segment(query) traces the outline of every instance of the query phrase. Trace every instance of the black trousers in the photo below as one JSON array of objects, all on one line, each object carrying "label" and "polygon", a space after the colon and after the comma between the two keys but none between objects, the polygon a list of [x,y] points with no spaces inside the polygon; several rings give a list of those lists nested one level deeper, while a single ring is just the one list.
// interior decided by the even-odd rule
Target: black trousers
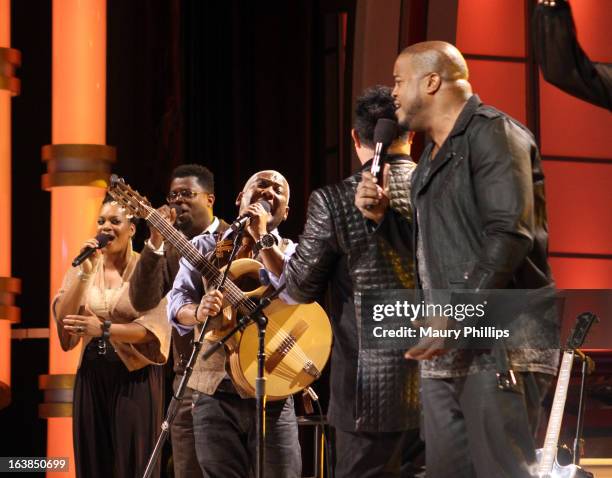
[{"label": "black trousers", "polygon": [[[195,391],[193,395],[194,408],[192,412],[194,423],[194,432],[197,456],[204,478],[246,478],[254,476],[254,470],[256,463],[256,439],[255,428],[256,404],[254,399],[242,399],[238,394],[218,391],[212,396]],[[292,396],[282,401],[266,402],[265,478],[299,478],[301,474],[301,455],[298,437],[298,429]]]},{"label": "black trousers", "polygon": [[[74,392],[73,430],[76,466],[76,476],[82,478],[133,478],[142,475],[154,446],[162,419],[163,395],[163,371],[161,366],[148,366],[130,373],[111,348],[107,346],[107,354],[103,356],[97,354],[96,347],[90,343],[85,352],[82,363],[77,373]],[[158,462],[153,478],[159,476],[160,466]]]},{"label": "black trousers", "polygon": [[424,417],[424,433],[426,445],[426,464],[427,478],[493,478],[530,478],[534,475],[535,449],[534,434],[537,429],[542,400],[553,376],[536,373],[517,373],[517,389],[513,391],[498,390],[495,372],[481,372],[464,377],[449,379],[421,379],[421,388]]},{"label": "black trousers", "polygon": [[[174,477],[177,478],[202,478],[202,473],[197,459],[195,445],[193,428],[192,407],[192,397],[193,389],[186,387],[183,401],[178,409],[175,418],[171,427],[171,435]],[[173,389],[176,394],[176,392],[183,376],[176,375],[174,379]]]},{"label": "black trousers", "polygon": [[381,432],[377,433],[363,432],[352,432],[335,429],[335,478],[410,478],[418,476],[419,468],[413,464],[414,455],[409,451],[417,449],[420,441],[418,429],[400,432]]}]

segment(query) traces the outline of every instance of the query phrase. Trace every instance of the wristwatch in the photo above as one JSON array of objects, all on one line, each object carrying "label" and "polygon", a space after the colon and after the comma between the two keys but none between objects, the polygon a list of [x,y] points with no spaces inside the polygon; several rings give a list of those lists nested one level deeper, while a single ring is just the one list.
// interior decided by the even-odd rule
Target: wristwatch
[{"label": "wristwatch", "polygon": [[261,237],[258,241],[256,241],[253,247],[253,255],[256,256],[261,250],[265,249],[269,249],[277,244],[277,239],[272,233],[267,233]]}]

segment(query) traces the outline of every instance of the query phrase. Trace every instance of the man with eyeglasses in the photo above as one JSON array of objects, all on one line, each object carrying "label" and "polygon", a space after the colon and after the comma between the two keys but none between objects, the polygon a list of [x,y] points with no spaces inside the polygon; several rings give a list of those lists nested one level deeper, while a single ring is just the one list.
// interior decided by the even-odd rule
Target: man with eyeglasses
[{"label": "man with eyeglasses", "polygon": [[[185,164],[176,168],[171,175],[170,191],[167,196],[168,204],[161,207],[158,211],[189,239],[201,234],[207,234],[215,237],[223,233],[228,228],[228,224],[213,215],[214,197],[214,175],[206,167],[196,164]],[[164,241],[163,237],[155,228],[151,228],[150,237],[146,242],[130,282],[130,298],[134,307],[140,311],[148,310],[156,306],[169,290],[179,269],[179,254],[174,247]],[[187,387],[185,396],[171,428],[171,439],[173,452],[174,476],[180,478],[201,478],[202,474],[196,457],[193,430],[192,407],[191,397],[193,390]],[[172,390],[176,391],[184,371],[184,364],[188,359],[192,349],[193,332],[182,336],[174,328],[172,338],[175,377]]]}]

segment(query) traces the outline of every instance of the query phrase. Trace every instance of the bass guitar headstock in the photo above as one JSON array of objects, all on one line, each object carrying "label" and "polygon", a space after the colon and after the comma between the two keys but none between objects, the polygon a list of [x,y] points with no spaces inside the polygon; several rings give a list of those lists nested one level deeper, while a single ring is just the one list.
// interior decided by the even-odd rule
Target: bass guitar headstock
[{"label": "bass guitar headstock", "polygon": [[566,347],[569,350],[574,350],[579,348],[582,346],[591,327],[594,322],[599,322],[598,316],[590,312],[584,312],[577,317],[575,325],[568,339]]}]

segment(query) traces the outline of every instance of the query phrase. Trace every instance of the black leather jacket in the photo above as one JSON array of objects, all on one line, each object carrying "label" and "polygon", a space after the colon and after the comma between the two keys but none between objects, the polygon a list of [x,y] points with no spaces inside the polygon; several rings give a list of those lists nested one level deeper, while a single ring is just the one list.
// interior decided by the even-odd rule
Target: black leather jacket
[{"label": "black leather jacket", "polygon": [[546,80],[566,92],[583,100],[612,111],[612,64],[592,62],[578,43],[570,5],[564,0],[557,0],[555,7],[540,4],[535,7],[533,21],[534,49],[538,63]]},{"label": "black leather jacket", "polygon": [[[532,135],[524,126],[492,107],[482,104],[477,95],[472,95],[434,160],[430,161],[431,143],[425,150],[413,177],[412,202],[417,214],[414,240],[420,239],[429,288],[436,289],[536,289],[555,287],[547,260],[548,234],[545,200],[544,179],[539,152]],[[526,354],[520,351],[513,358],[515,369],[555,373],[557,357],[554,352],[539,350]],[[542,317],[533,316],[529,323],[528,335],[555,334],[555,330],[543,330]],[[452,368],[447,356],[433,360],[441,367]]]},{"label": "black leather jacket", "polygon": [[391,163],[392,192],[391,197],[392,207],[385,219],[396,232],[395,239],[404,243],[407,253],[395,249],[390,241],[378,234],[373,234],[368,224],[354,204],[356,188],[361,178],[361,171],[337,184],[328,186],[313,192],[308,207],[306,224],[295,253],[286,266],[287,291],[297,302],[310,302],[321,297],[329,285],[331,298],[330,314],[334,335],[334,341],[331,362],[331,393],[328,417],[331,424],[343,430],[381,432],[399,431],[418,427],[418,388],[416,363],[403,359],[404,350],[363,350],[360,346],[359,330],[362,318],[360,308],[361,294],[364,290],[414,288],[414,280],[411,241],[411,213],[408,207],[410,179],[415,164],[406,156],[395,156]]}]

